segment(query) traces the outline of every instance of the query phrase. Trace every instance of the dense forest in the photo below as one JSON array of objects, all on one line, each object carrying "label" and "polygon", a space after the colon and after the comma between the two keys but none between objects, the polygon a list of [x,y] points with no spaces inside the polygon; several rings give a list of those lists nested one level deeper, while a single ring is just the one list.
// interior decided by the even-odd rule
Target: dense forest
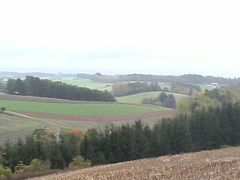
[{"label": "dense forest", "polygon": [[114,102],[116,101],[112,94],[106,91],[92,90],[87,88],[70,85],[60,82],[54,82],[49,80],[43,79],[41,79],[37,77],[28,76],[24,79],[26,80],[16,79],[9,79],[7,83],[7,90],[9,94],[15,94],[31,96],[47,97],[54,98],[58,98],[74,100],[93,101],[99,101]]},{"label": "dense forest", "polygon": [[114,83],[113,88],[113,95],[116,96],[122,96],[129,95],[137,93],[152,91],[160,91],[161,89],[157,82],[148,83],[144,82],[117,82],[119,83]]}]

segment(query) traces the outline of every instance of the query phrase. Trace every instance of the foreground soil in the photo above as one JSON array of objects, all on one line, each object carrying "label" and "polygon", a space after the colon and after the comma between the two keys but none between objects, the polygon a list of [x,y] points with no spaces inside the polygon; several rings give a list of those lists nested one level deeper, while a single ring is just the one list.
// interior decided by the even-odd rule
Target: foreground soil
[{"label": "foreground soil", "polygon": [[66,173],[62,173],[31,179],[34,180],[108,180],[112,179],[117,180],[159,180],[157,179],[166,180],[203,180],[207,179],[212,180],[233,180],[240,179],[240,147],[232,147],[218,150],[197,152],[198,153],[192,153],[155,158],[133,161],[109,165],[101,166],[75,171],[71,171]]}]

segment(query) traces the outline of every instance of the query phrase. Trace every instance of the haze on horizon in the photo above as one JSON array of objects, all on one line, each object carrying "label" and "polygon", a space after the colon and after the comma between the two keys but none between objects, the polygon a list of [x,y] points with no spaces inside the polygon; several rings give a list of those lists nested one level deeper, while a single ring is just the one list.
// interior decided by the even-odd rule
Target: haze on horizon
[{"label": "haze on horizon", "polygon": [[197,74],[230,77],[240,77],[240,24],[238,23],[240,15],[240,2],[236,0],[204,0],[200,1],[190,0],[179,1],[175,0],[164,1],[156,0],[124,0],[120,1],[108,0],[92,0],[88,1],[70,0],[66,1],[48,0],[37,1],[27,0],[11,0],[0,2],[0,71],[37,72],[51,72],[76,73],[80,72],[91,73],[117,74],[136,73],[176,75],[193,73]]}]

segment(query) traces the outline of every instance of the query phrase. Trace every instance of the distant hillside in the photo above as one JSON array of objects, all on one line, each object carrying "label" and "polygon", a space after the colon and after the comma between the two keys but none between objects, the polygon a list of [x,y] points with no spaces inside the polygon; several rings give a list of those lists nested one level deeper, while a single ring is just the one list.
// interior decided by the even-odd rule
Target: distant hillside
[{"label": "distant hillside", "polygon": [[53,74],[55,73],[33,72],[28,73],[10,72],[0,72],[0,78],[6,77],[15,78],[24,78],[27,76],[35,76],[41,78],[55,78],[74,77],[86,79],[89,79],[97,82],[112,83],[118,82],[135,81],[156,82],[178,82],[185,83],[202,84],[206,84],[217,83],[223,85],[228,85],[233,84],[240,83],[240,78],[228,78],[209,76],[205,76],[194,74],[187,74],[178,76],[170,75],[162,75],[140,74],[134,74],[110,75],[105,75],[101,73],[90,74],[86,73],[79,73],[75,74],[71,73],[67,74],[63,73]]},{"label": "distant hillside", "polygon": [[92,90],[92,89],[70,85],[60,82],[54,82],[49,80],[41,79],[37,77],[29,76],[27,76],[24,80],[18,79],[17,80],[13,79],[9,79],[7,83],[7,92],[10,94],[15,94],[29,96],[47,97],[52,98],[56,98],[73,100],[90,101],[97,101],[114,102],[116,101],[112,94],[107,91]]},{"label": "distant hillside", "polygon": [[95,167],[76,171],[72,171],[36,178],[31,179],[34,180],[54,180],[58,179],[65,180],[80,180],[95,179],[104,180],[113,179],[120,180],[141,179],[154,180],[159,179],[170,180],[189,179],[187,180],[204,179],[218,180],[221,179],[240,179],[240,147],[233,147],[224,149],[209,151],[205,151],[194,153],[180,154],[182,155],[165,156],[161,157],[127,162]]},{"label": "distant hillside", "polygon": [[170,75],[161,75],[141,74],[135,74],[115,75],[104,75],[100,73],[92,74],[88,74],[80,73],[76,75],[76,76],[80,78],[85,78],[90,79],[96,81],[110,83],[118,82],[135,81],[156,82],[178,82],[182,83],[203,84],[208,84],[215,83],[227,85],[232,84],[238,83],[240,82],[240,78],[235,79],[219,77],[209,76],[205,76],[194,74],[187,74],[178,76]]}]

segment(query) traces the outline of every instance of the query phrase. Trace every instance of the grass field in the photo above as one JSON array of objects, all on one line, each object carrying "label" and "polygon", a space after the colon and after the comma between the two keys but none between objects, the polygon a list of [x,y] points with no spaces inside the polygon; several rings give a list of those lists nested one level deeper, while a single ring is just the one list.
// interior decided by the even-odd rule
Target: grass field
[{"label": "grass field", "polygon": [[112,91],[112,85],[113,84],[109,83],[96,82],[89,79],[77,78],[60,78],[62,79],[53,80],[55,81],[59,81],[63,82],[67,84],[76,85],[82,87],[86,87],[92,89],[105,90]]},{"label": "grass field", "polygon": [[69,104],[47,103],[38,102],[20,101],[13,101],[4,100],[0,101],[0,106],[5,108],[6,106],[7,110],[16,111],[38,112],[48,113],[61,114],[72,115],[93,116],[102,116],[121,115],[136,114],[150,112],[155,111],[166,110],[166,108],[158,107],[150,107],[133,105],[121,104]]},{"label": "grass field", "polygon": [[15,141],[19,138],[24,137],[27,135],[32,133],[34,129],[45,127],[43,126],[47,124],[46,123],[39,121],[37,121],[32,119],[17,117],[15,116],[11,116],[0,113],[0,144],[4,143],[7,139],[12,140],[10,141]]},{"label": "grass field", "polygon": [[25,130],[29,130],[34,129],[42,125],[42,123],[37,121],[32,121],[31,119],[23,118],[12,116],[6,115],[1,113],[0,116],[0,136],[7,133],[11,131],[15,131],[17,128],[20,131]]},{"label": "grass field", "polygon": [[65,172],[32,179],[33,180],[88,180],[92,179],[103,180],[108,180],[112,179],[121,180],[133,180],[131,179],[140,180],[197,180],[235,180],[240,179],[240,147],[232,147],[223,149],[208,151],[204,151],[195,153],[191,153],[168,156],[164,156],[157,158],[153,158],[107,165],[103,166],[98,166],[81,170]]},{"label": "grass field", "polygon": [[209,84],[198,84],[197,83],[198,87],[199,85],[202,91],[207,90],[213,90],[214,88],[215,87]]},{"label": "grass field", "polygon": [[[145,98],[155,98],[159,96],[159,94],[163,91],[157,91],[153,92],[147,92],[135,94],[121,97],[117,97],[117,101],[121,103],[129,103],[138,104],[142,104],[142,100]],[[176,99],[177,103],[177,104],[183,100],[184,99],[188,97],[187,95],[172,93],[167,93],[169,94],[173,94]]]}]

